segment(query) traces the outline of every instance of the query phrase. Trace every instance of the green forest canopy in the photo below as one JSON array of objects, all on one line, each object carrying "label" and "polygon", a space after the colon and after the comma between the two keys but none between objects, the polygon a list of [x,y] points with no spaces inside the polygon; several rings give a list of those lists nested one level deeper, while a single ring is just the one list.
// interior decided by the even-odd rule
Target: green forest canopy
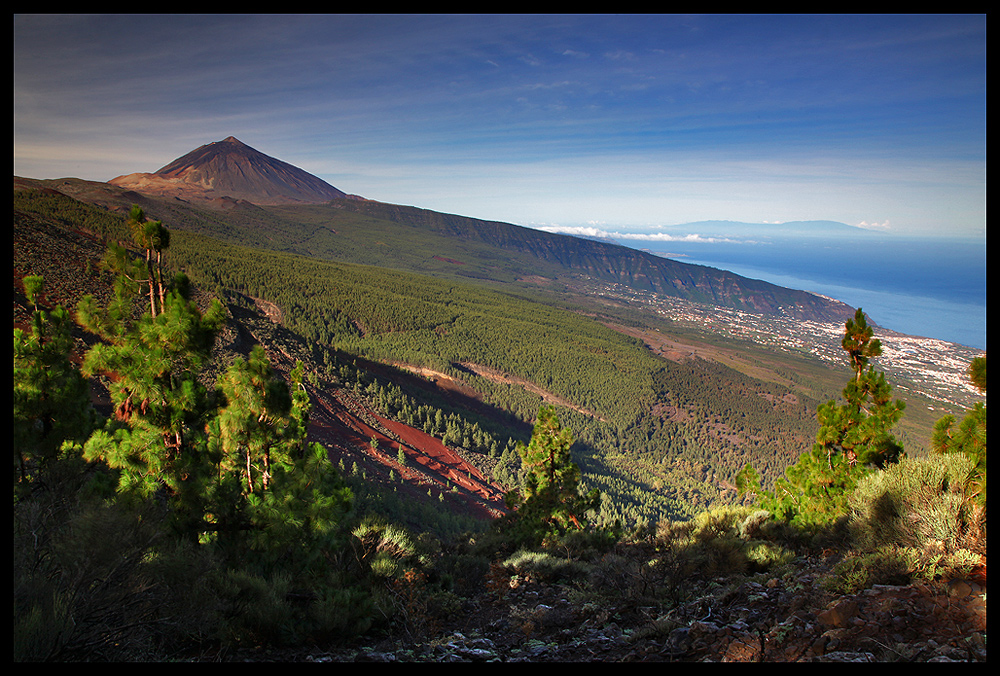
[{"label": "green forest canopy", "polygon": [[[492,405],[530,422],[542,400],[518,385],[493,383],[461,369],[462,363],[474,363],[526,380],[592,414],[566,410],[559,414],[578,437],[573,452],[583,471],[585,483],[597,484],[611,498],[605,501],[608,517],[655,519],[664,514],[681,515],[724,498],[722,489],[748,461],[761,468],[764,481],[778,477],[815,435],[815,401],[800,395],[788,403],[789,388],[749,377],[723,365],[703,360],[674,363],[655,356],[637,339],[618,333],[591,317],[516,293],[501,292],[475,283],[368,266],[334,262],[225,244],[204,236],[175,231],[170,242],[166,265],[186,272],[197,285],[220,296],[235,291],[277,304],[286,327],[320,344],[377,361],[411,364],[439,370],[473,383]],[[123,237],[123,218],[61,196],[15,191],[15,208],[46,216],[73,228],[85,223],[88,230],[113,239]]]}]

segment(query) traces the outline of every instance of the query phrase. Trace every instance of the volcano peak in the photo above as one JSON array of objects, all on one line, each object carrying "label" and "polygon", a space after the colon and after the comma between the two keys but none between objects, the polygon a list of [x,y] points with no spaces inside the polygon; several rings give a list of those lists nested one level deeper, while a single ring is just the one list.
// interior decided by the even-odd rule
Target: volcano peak
[{"label": "volcano peak", "polygon": [[231,135],[220,141],[208,143],[180,157],[153,173],[136,173],[114,178],[108,183],[142,193],[191,200],[212,200],[223,198],[242,200],[261,205],[320,203],[343,197],[345,193],[306,171],[260,152]]}]

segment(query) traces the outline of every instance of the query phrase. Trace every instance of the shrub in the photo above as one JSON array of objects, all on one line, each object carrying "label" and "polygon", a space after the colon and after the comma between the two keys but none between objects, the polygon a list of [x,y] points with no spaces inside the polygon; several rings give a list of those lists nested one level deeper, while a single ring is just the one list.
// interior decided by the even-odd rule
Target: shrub
[{"label": "shrub", "polygon": [[377,578],[388,579],[397,577],[413,566],[422,567],[429,565],[429,558],[421,549],[420,544],[406,528],[383,520],[379,517],[366,517],[352,531],[357,560]]},{"label": "shrub", "polygon": [[591,528],[586,530],[572,530],[552,539],[549,544],[549,549],[565,554],[567,558],[587,560],[591,560],[609,551],[616,545],[620,538],[620,532],[614,529],[595,529]]},{"label": "shrub", "polygon": [[701,513],[689,522],[663,522],[657,527],[656,542],[662,550],[671,552],[672,557],[685,559],[689,564],[675,567],[679,570],[685,569],[707,576],[762,571],[790,562],[796,554],[786,546],[791,543],[786,523],[775,521],[769,511],[744,506],[730,507],[712,509]]},{"label": "shrub", "polygon": [[14,661],[123,661],[160,659],[180,644],[211,627],[215,603],[202,586],[212,561],[183,545],[174,547],[159,536],[160,520],[155,507],[134,513],[118,504],[66,502],[47,492],[14,505],[13,541]]},{"label": "shrub", "polygon": [[833,574],[825,579],[823,583],[826,588],[838,594],[852,594],[876,584],[903,585],[918,579],[928,581],[968,577],[981,563],[981,556],[963,548],[953,552],[945,552],[939,543],[930,542],[924,549],[887,544],[874,551],[863,552],[847,557],[834,567]]},{"label": "shrub", "polygon": [[795,552],[775,543],[759,540],[751,540],[744,547],[744,553],[751,568],[756,571],[764,571],[791,563],[796,556]]},{"label": "shrub", "polygon": [[260,575],[246,570],[227,570],[219,578],[218,594],[226,601],[225,619],[219,626],[219,636],[223,641],[235,643],[244,642],[254,645],[261,643],[286,644],[293,638],[291,630],[294,618],[294,610],[289,601],[291,579],[280,573],[269,576]]},{"label": "shrub", "polygon": [[437,564],[445,587],[450,588],[457,593],[467,595],[474,594],[482,589],[485,583],[485,579],[490,570],[490,559],[486,556],[465,552],[445,553]]},{"label": "shrub", "polygon": [[321,590],[320,596],[308,605],[308,618],[310,627],[309,638],[316,642],[333,643],[350,639],[362,634],[372,626],[375,606],[371,593],[367,589],[355,587],[328,587]]},{"label": "shrub", "polygon": [[738,533],[741,538],[747,539],[751,539],[758,536],[763,530],[768,522],[771,521],[771,514],[767,510],[759,509],[751,512],[738,524]]},{"label": "shrub", "polygon": [[981,563],[981,554],[985,554],[984,511],[976,505],[969,490],[970,483],[975,476],[975,462],[963,454],[956,453],[921,459],[905,458],[898,464],[866,477],[851,496],[848,533],[856,552],[839,563],[827,585],[839,593],[851,593],[875,584],[905,584],[914,579],[930,580],[966,576]]},{"label": "shrub", "polygon": [[947,454],[930,459],[904,459],[898,464],[866,477],[858,486],[850,500],[850,532],[854,544],[863,550],[872,551],[887,544],[923,549],[929,541],[940,541],[948,551],[954,551],[967,544],[967,535],[977,513],[967,493],[967,488],[974,471],[974,463],[963,454]]},{"label": "shrub", "polygon": [[888,547],[878,551],[865,553],[845,558],[834,567],[833,574],[823,580],[824,587],[835,594],[852,594],[876,584],[905,584],[909,582],[911,573],[914,567],[911,552],[902,548]]},{"label": "shrub", "polygon": [[522,577],[529,577],[536,580],[542,580],[551,582],[578,579],[588,573],[589,565],[556,556],[549,553],[525,550],[519,550],[502,562],[504,567]]}]

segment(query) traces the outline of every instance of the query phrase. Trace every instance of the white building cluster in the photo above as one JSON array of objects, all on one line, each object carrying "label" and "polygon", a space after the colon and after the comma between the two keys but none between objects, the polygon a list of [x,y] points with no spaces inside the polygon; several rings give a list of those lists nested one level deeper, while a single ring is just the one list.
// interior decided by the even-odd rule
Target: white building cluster
[{"label": "white building cluster", "polygon": [[[595,282],[595,287],[587,291],[610,298],[628,301],[632,305],[644,304],[651,310],[671,321],[799,354],[810,354],[829,363],[845,363],[841,345],[844,323],[804,321],[700,304],[676,298],[637,292],[621,285]],[[986,354],[981,350],[937,339],[905,335],[876,327],[874,336],[882,342],[883,354],[875,361],[876,367],[884,371],[894,387],[912,392],[960,409],[968,408],[985,398],[969,381],[967,370],[972,358]]]}]

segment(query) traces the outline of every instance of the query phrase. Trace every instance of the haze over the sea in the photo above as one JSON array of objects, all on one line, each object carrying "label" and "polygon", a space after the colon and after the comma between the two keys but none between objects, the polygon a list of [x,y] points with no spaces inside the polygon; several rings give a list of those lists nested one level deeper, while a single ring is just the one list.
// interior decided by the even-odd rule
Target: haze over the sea
[{"label": "haze over the sea", "polygon": [[[939,339],[979,349],[986,350],[986,315],[985,294],[982,302],[969,302],[967,292],[984,274],[965,275],[951,300],[943,298],[938,289],[915,286],[908,292],[889,287],[883,289],[852,286],[850,282],[823,281],[820,275],[801,277],[752,266],[693,259],[684,257],[677,260],[726,269],[743,276],[763,280],[786,287],[807,290],[840,300],[854,307],[862,307],[879,326],[905,334]],[[891,269],[901,270],[907,268],[907,263],[902,261],[893,265]]]},{"label": "haze over the sea", "polygon": [[864,309],[880,326],[906,334],[938,339],[986,350],[986,243],[976,238],[939,238],[906,236],[826,221],[775,223],[749,223],[729,221],[708,221],[653,229],[629,228],[611,231],[590,226],[545,228],[550,231],[608,240],[677,260],[723,269],[790,288],[809,290]]}]

